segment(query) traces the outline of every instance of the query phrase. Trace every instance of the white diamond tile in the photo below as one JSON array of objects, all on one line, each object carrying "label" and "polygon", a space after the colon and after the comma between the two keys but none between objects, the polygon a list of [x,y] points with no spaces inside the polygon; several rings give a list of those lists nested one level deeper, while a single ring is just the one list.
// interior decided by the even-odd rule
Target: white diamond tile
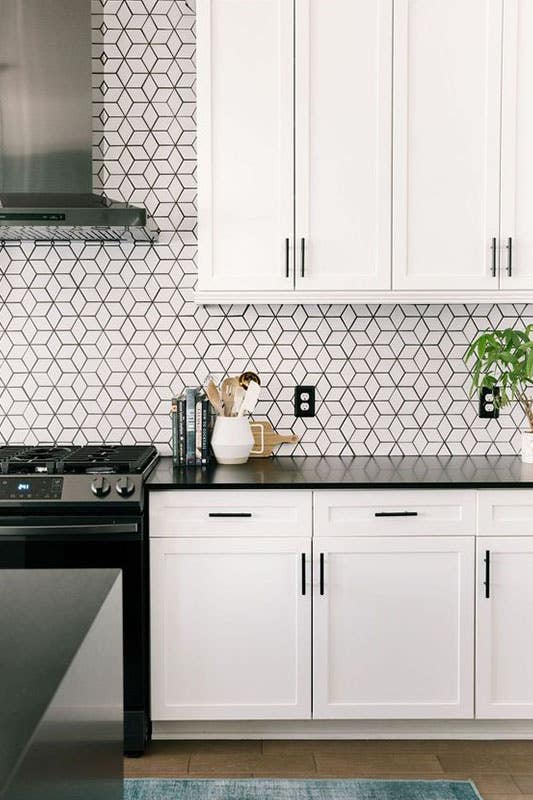
[{"label": "white diamond tile", "polygon": [[[94,185],[123,200],[145,204],[167,238],[159,245],[45,244],[26,243],[0,248],[0,439],[11,442],[70,441],[81,443],[105,439],[129,443],[153,441],[168,453],[170,440],[169,399],[186,385],[204,381],[211,372],[219,381],[227,371],[256,370],[263,378],[263,393],[257,410],[283,432],[294,430],[302,439],[296,447],[284,446],[280,453],[306,455],[515,453],[519,447],[520,409],[503,413],[499,421],[478,420],[476,403],[467,398],[468,376],[462,357],[470,338],[490,326],[532,323],[533,307],[527,305],[283,306],[276,305],[195,307],[191,299],[196,280],[196,208],[194,0],[93,0],[94,76]],[[309,383],[317,386],[317,417],[298,421],[292,416],[294,384]]]}]

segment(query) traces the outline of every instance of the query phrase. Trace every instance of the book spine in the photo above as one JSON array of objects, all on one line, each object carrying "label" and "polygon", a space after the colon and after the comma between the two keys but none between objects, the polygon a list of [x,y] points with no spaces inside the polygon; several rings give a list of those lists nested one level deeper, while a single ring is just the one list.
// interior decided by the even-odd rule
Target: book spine
[{"label": "book spine", "polygon": [[202,435],[201,442],[201,463],[204,465],[209,463],[209,410],[210,406],[209,401],[205,396],[201,401],[202,417],[202,422],[201,431]]},{"label": "book spine", "polygon": [[186,465],[195,465],[196,458],[195,454],[196,446],[196,389],[188,387],[185,391],[186,417],[186,456],[185,461]]},{"label": "book spine", "polygon": [[211,462],[214,458],[214,454],[212,449],[211,442],[217,415],[210,403],[209,402],[208,409],[208,462]]},{"label": "book spine", "polygon": [[179,465],[178,442],[178,400],[174,397],[171,402],[171,420],[172,442],[172,449],[173,465]]},{"label": "book spine", "polygon": [[200,465],[202,462],[202,398],[197,397],[195,410],[196,422],[195,445],[195,461],[196,465]]},{"label": "book spine", "polygon": [[184,466],[186,462],[186,415],[185,398],[181,396],[178,400],[177,417],[178,458],[178,466]]}]

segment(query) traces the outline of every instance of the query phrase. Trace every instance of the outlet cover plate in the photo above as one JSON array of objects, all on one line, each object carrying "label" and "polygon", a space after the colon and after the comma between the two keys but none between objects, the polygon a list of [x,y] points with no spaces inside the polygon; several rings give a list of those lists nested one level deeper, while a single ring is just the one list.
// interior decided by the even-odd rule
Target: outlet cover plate
[{"label": "outlet cover plate", "polygon": [[296,417],[315,417],[315,386],[299,386],[301,385],[295,387],[294,408],[294,413]]},{"label": "outlet cover plate", "polygon": [[481,390],[479,398],[479,417],[483,419],[497,419],[499,416],[499,409],[496,401],[499,398],[500,392],[498,385],[491,388],[484,386]]}]

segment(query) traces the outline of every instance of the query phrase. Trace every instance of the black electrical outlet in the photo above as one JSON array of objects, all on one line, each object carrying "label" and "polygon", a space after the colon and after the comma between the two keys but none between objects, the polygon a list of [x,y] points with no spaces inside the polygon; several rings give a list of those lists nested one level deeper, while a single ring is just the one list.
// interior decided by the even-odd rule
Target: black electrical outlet
[{"label": "black electrical outlet", "polygon": [[481,390],[479,400],[479,417],[485,419],[495,419],[499,417],[499,411],[498,402],[500,394],[499,387],[495,386],[491,388],[484,386]]},{"label": "black electrical outlet", "polygon": [[294,407],[294,412],[296,417],[315,417],[315,386],[296,386],[295,390]]}]

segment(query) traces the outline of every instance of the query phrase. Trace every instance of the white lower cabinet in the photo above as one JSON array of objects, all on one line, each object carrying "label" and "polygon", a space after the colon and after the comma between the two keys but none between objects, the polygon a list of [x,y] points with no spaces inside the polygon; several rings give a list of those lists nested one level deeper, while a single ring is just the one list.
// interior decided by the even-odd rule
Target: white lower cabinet
[{"label": "white lower cabinet", "polygon": [[151,538],[151,561],[152,720],[283,719],[309,717],[311,700],[311,538],[277,538]]},{"label": "white lower cabinet", "polygon": [[152,717],[155,722],[190,720],[296,720],[533,719],[533,536],[529,530],[532,490],[374,490],[301,491],[174,491],[152,496],[150,507]]},{"label": "white lower cabinet", "polygon": [[476,717],[486,719],[533,719],[533,536],[479,537],[477,544],[477,652]]},{"label": "white lower cabinet", "polygon": [[314,718],[473,718],[474,606],[474,537],[327,537],[314,539],[314,571],[318,576],[314,601]]}]

